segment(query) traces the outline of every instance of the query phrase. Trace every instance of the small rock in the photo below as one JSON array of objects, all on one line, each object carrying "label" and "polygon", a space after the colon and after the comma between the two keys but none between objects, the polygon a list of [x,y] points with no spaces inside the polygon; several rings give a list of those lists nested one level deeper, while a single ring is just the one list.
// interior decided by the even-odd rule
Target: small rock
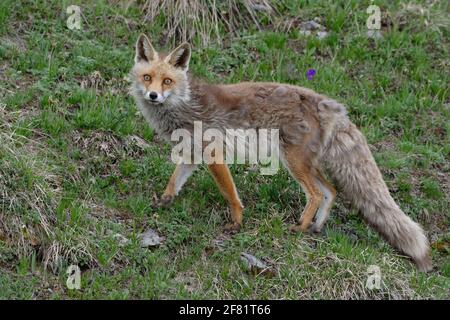
[{"label": "small rock", "polygon": [[328,34],[328,32],[324,31],[320,31],[316,33],[318,34],[316,35],[318,39],[322,39],[326,37]]},{"label": "small rock", "polygon": [[165,239],[165,237],[159,236],[157,232],[151,229],[149,229],[144,233],[140,235],[141,241],[141,247],[150,247],[159,246]]},{"label": "small rock", "polygon": [[322,29],[322,25],[313,20],[311,20],[306,22],[305,22],[301,24],[301,28],[304,30],[315,30]]},{"label": "small rock", "polygon": [[109,148],[109,146],[107,142],[102,142],[100,145],[100,150],[103,151],[107,151]]},{"label": "small rock", "polygon": [[299,33],[300,35],[309,36],[311,35],[311,31],[309,30],[300,30]]},{"label": "small rock", "polygon": [[250,2],[250,6],[253,10],[257,11],[261,11],[272,12],[272,8],[268,4],[264,3],[258,4],[260,3],[254,3]]},{"label": "small rock", "polygon": [[369,29],[366,34],[369,38],[378,39],[382,39],[383,37],[380,31],[381,30],[373,29]]}]

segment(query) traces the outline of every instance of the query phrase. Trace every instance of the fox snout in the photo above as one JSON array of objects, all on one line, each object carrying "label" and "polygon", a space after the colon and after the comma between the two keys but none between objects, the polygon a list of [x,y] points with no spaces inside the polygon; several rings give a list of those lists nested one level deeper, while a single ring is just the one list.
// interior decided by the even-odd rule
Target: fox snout
[{"label": "fox snout", "polygon": [[158,98],[158,94],[155,92],[150,92],[148,95],[151,100],[156,100]]},{"label": "fox snout", "polygon": [[153,103],[162,103],[166,100],[167,96],[167,95],[156,92],[157,91],[146,90],[144,93],[144,98],[149,101]]}]

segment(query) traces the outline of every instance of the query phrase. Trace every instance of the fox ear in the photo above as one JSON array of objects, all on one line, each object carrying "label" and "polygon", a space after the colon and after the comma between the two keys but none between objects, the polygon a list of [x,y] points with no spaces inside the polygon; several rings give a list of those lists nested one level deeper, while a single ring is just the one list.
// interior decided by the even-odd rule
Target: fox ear
[{"label": "fox ear", "polygon": [[150,41],[146,35],[142,34],[141,34],[138,39],[136,43],[136,49],[135,62],[139,62],[143,60],[149,62],[154,61],[152,60],[158,59],[158,54],[154,48],[151,44]]},{"label": "fox ear", "polygon": [[186,71],[187,71],[188,68],[191,55],[191,48],[189,44],[190,43],[185,42],[172,51],[165,59],[165,63],[166,62],[172,65],[177,68],[180,68]]}]

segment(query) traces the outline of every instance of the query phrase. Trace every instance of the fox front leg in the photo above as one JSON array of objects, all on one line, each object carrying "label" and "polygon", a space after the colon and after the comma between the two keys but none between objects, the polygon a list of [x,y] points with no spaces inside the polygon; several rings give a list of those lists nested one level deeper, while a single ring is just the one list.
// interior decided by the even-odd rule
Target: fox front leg
[{"label": "fox front leg", "polygon": [[197,166],[193,164],[178,164],[175,169],[162,196],[159,202],[159,206],[165,207],[169,206],[175,197],[180,191],[187,180],[193,173]]},{"label": "fox front leg", "polygon": [[227,165],[225,164],[209,164],[208,167],[220,191],[229,204],[231,211],[231,216],[232,222],[225,225],[225,231],[227,232],[234,233],[240,230],[242,223],[242,215],[243,207],[238,195],[232,176]]}]

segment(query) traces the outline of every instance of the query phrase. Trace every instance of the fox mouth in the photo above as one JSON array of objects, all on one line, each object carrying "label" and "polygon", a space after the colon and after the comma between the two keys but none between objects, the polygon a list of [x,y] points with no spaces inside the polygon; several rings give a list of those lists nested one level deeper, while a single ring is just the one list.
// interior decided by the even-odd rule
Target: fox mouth
[{"label": "fox mouth", "polygon": [[143,94],[143,98],[148,102],[155,105],[162,104],[167,99],[164,97],[151,98],[148,93],[144,92]]},{"label": "fox mouth", "polygon": [[145,100],[150,103],[154,105],[164,104],[162,103],[165,101],[160,101],[149,99],[146,98]]}]

